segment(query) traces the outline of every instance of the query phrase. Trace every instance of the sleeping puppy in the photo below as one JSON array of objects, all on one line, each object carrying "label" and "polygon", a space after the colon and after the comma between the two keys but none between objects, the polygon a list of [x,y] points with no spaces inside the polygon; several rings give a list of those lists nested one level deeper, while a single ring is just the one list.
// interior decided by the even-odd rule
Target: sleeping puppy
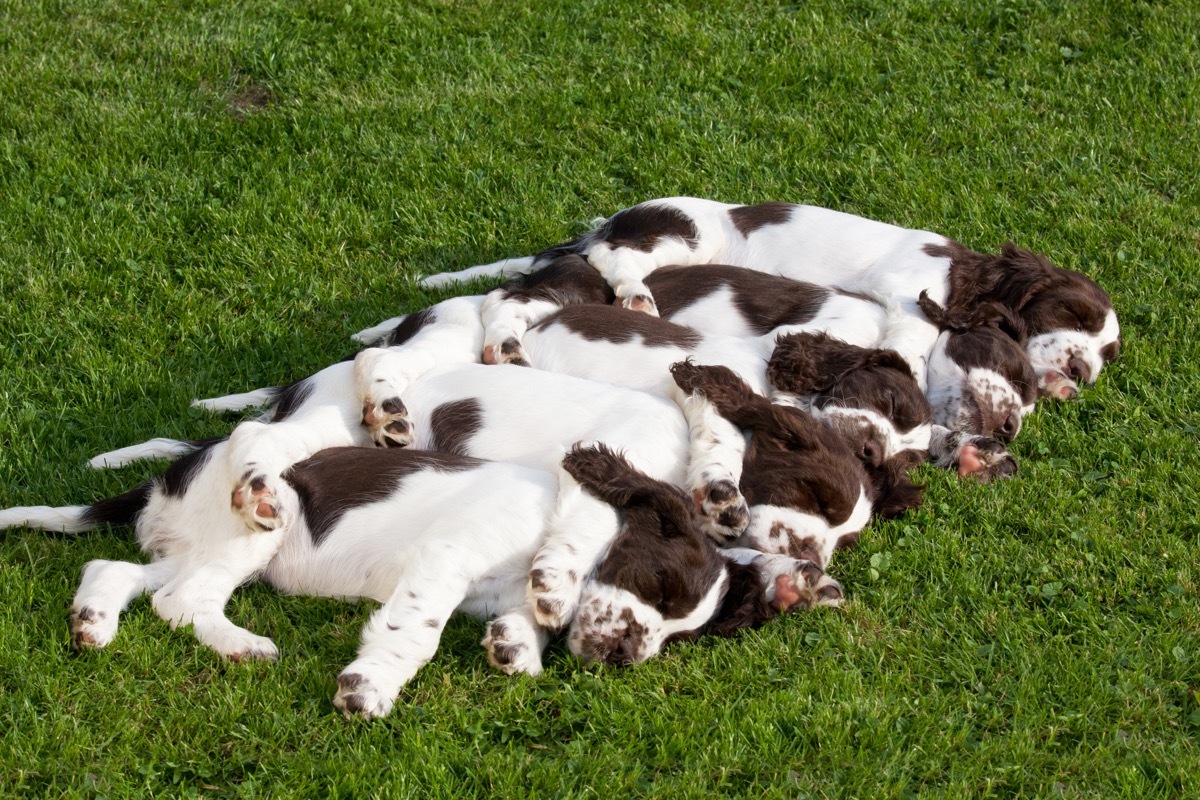
[{"label": "sleeping puppy", "polygon": [[822,334],[796,333],[778,336],[772,333],[752,339],[709,334],[613,306],[585,305],[568,307],[536,324],[525,336],[524,348],[533,367],[671,396],[676,388],[669,369],[673,363],[690,358],[702,364],[727,366],[755,392],[792,405],[803,405],[841,434],[849,447],[874,466],[907,450],[928,451],[931,408],[902,360],[892,352],[856,347]]},{"label": "sleeping puppy", "polygon": [[936,233],[903,228],[823,208],[776,202],[753,205],[733,205],[697,198],[681,197],[648,201],[614,214],[591,231],[533,257],[518,258],[426,278],[425,285],[438,286],[475,277],[519,274],[539,269],[563,254],[580,253],[602,275],[624,307],[655,314],[659,311],[646,277],[668,265],[731,264],[813,283],[895,299],[907,317],[880,346],[900,351],[919,379],[939,331],[920,315],[917,302],[921,292],[952,313],[966,313],[983,302],[999,302],[1023,320],[1029,335],[1027,350],[1036,370],[1042,395],[1063,398],[1074,396],[1077,382],[1091,383],[1119,350],[1119,325],[1108,294],[1085,275],[1054,266],[1042,256],[1007,243],[998,255],[981,254]]},{"label": "sleeping puppy", "polygon": [[[220,443],[173,463],[164,475],[123,495],[88,506],[0,510],[0,527],[26,525],[52,530],[82,531],[104,524],[133,524],[150,564],[93,560],[87,565],[71,611],[72,644],[78,649],[104,647],[113,640],[121,611],[139,594],[153,592],[153,609],[174,627],[192,624],[197,638],[232,660],[276,657],[273,642],[234,625],[222,613],[234,588],[255,574],[284,593],[373,599],[382,604],[367,623],[358,657],[340,673],[334,704],[347,715],[388,715],[400,690],[435,653],[443,627],[456,610],[486,618],[502,612],[484,640],[493,663],[505,673],[540,673],[540,654],[551,633],[536,623],[525,591],[532,558],[550,531],[569,538],[577,525],[609,527],[614,544],[585,579],[582,592],[584,611],[569,625],[570,650],[584,658],[622,664],[642,662],[656,654],[669,639],[725,634],[766,621],[778,609],[839,604],[842,590],[814,564],[783,557],[749,559],[737,551],[725,557],[696,528],[689,504],[677,489],[650,479],[603,446],[575,450],[566,456],[558,475],[450,454],[355,448],[325,450],[291,468],[284,476],[302,499],[296,526],[257,537],[230,535],[229,509],[214,496],[222,492]],[[579,503],[585,492],[604,501],[603,507]]]}]

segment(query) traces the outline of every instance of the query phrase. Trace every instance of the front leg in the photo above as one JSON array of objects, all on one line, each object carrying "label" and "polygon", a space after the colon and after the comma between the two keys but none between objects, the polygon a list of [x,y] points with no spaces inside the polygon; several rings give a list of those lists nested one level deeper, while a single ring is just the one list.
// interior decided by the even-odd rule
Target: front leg
[{"label": "front leg", "polygon": [[972,476],[984,484],[995,478],[1005,478],[1016,474],[1018,470],[1017,461],[1007,450],[1003,442],[995,438],[951,430],[934,425],[930,443],[930,462],[939,468],[956,469],[960,477]]},{"label": "front leg", "polygon": [[659,267],[674,263],[687,263],[682,260],[672,260],[671,255],[679,243],[662,242],[649,253],[626,247],[611,247],[606,243],[595,246],[587,253],[588,262],[603,276],[615,293],[617,302],[624,308],[658,317],[658,308],[651,292],[643,280]]},{"label": "front leg", "polygon": [[816,607],[836,607],[844,600],[844,594],[841,585],[814,562],[784,555],[766,554],[756,550],[744,548],[730,548],[722,550],[723,556],[740,564],[751,564],[757,569],[765,589],[767,602],[778,611],[798,610]]},{"label": "front leg", "polygon": [[563,308],[563,303],[548,299],[512,295],[505,289],[497,289],[487,295],[482,305],[480,314],[484,330],[484,343],[481,360],[486,364],[511,364],[521,366],[530,366],[529,358],[523,346],[523,337],[529,328]]},{"label": "front leg", "polygon": [[364,349],[355,357],[353,382],[362,421],[373,441],[381,447],[407,447],[413,440],[411,421],[401,396],[411,383],[436,367],[451,364],[478,363],[483,335],[479,298],[452,298],[433,307],[431,318],[411,339],[393,347]]},{"label": "front leg", "polygon": [[428,361],[414,358],[400,349],[378,348],[367,348],[357,354],[354,361],[354,376],[355,390],[361,403],[363,424],[376,444],[381,447],[408,447],[413,441],[412,424],[406,407],[400,398],[412,381],[432,366]]},{"label": "front leg", "polygon": [[542,543],[532,562],[528,590],[530,612],[538,625],[553,631],[563,629],[575,613],[586,576],[592,571],[600,557],[616,537],[619,530],[619,516],[612,506],[585,492],[571,475],[560,468],[558,502]]},{"label": "front leg", "polygon": [[549,631],[539,625],[530,606],[526,605],[512,610],[492,620],[487,627],[487,632],[481,644],[487,650],[489,662],[503,673],[509,675],[524,673],[535,676],[542,672],[541,654],[549,641]]},{"label": "front leg", "polygon": [[748,506],[739,489],[746,443],[744,435],[735,425],[719,414],[715,407],[704,395],[687,393],[672,382],[672,394],[689,424],[690,448],[687,472],[687,487],[701,515],[701,528],[719,545],[728,545],[738,538],[749,525]]},{"label": "front leg", "polygon": [[120,614],[133,599],[145,592],[157,589],[176,572],[177,565],[170,561],[160,561],[147,564],[101,560],[93,560],[84,567],[82,579],[72,604],[69,616],[72,646],[76,651],[104,647],[110,643],[116,634]]},{"label": "front leg", "polygon": [[249,537],[234,534],[205,544],[202,550],[180,565],[177,573],[154,593],[152,600],[156,613],[173,627],[192,625],[194,634],[198,640],[232,661],[257,659],[274,660],[278,655],[278,650],[272,641],[233,624],[225,615],[224,610],[234,590],[264,570],[284,542],[285,532],[280,529],[257,536]]}]

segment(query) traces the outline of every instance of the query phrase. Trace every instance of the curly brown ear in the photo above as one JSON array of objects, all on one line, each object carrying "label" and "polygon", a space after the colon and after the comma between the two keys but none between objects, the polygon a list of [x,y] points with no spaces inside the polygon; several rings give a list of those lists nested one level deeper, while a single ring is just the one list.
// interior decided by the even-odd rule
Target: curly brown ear
[{"label": "curly brown ear", "polygon": [[962,330],[962,325],[948,311],[929,297],[927,290],[922,290],[917,301],[918,306],[927,319],[940,330]]},{"label": "curly brown ear", "polygon": [[[780,336],[767,368],[767,376],[772,386],[779,390],[805,395],[827,391],[852,371],[880,363],[880,350],[856,346],[822,332],[818,333],[797,333]],[[906,364],[902,369],[909,371]]]},{"label": "curly brown ear", "polygon": [[1010,308],[1003,304],[996,302],[983,303],[975,311],[970,318],[971,328],[978,328],[992,325],[1019,343],[1024,343],[1027,336],[1025,323]]},{"label": "curly brown ear", "polygon": [[918,299],[918,305],[927,318],[941,330],[961,333],[989,326],[994,326],[1010,337],[1019,342],[1024,342],[1026,335],[1026,329],[1023,321],[1005,304],[995,301],[984,302],[969,310],[955,313],[948,311],[929,298],[926,291],[922,291]]},{"label": "curly brown ear", "polygon": [[698,393],[708,399],[720,414],[734,424],[744,427],[753,427],[762,423],[763,418],[770,416],[772,408],[769,400],[757,394],[732,370],[723,366],[697,365],[689,359],[671,365],[670,371],[677,385],[687,393]]},{"label": "curly brown ear", "polygon": [[923,487],[913,482],[907,472],[909,465],[905,459],[895,458],[877,466],[865,465],[875,491],[875,496],[872,510],[874,515],[882,519],[892,519],[920,506],[923,499]]},{"label": "curly brown ear", "polygon": [[682,491],[671,485],[651,478],[635,468],[622,456],[602,443],[586,448],[576,445],[563,459],[562,466],[586,490],[602,501],[622,510],[644,507],[670,520],[674,526],[662,526],[662,530],[682,534],[690,531],[693,526],[693,510]]},{"label": "curly brown ear", "polygon": [[727,561],[729,584],[721,605],[704,630],[705,634],[727,637],[742,629],[757,627],[775,616],[775,612],[767,601],[761,577],[754,566]]}]

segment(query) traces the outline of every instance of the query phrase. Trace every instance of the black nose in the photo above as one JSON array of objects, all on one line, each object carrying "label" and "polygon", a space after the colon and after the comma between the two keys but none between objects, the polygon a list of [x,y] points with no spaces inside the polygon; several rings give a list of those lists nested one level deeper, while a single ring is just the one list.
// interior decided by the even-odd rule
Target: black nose
[{"label": "black nose", "polygon": [[1011,442],[1018,433],[1020,425],[1020,421],[1015,413],[1010,413],[996,432],[997,436],[1007,442]]},{"label": "black nose", "polygon": [[883,452],[881,446],[875,441],[869,440],[863,443],[860,455],[862,461],[873,466],[878,466],[882,461]]},{"label": "black nose", "polygon": [[633,647],[628,639],[620,639],[610,651],[605,659],[606,662],[613,665],[629,665],[633,664]]},{"label": "black nose", "polygon": [[1067,367],[1067,372],[1070,377],[1077,382],[1091,383],[1091,370],[1087,363],[1078,357],[1074,356],[1069,359]]}]

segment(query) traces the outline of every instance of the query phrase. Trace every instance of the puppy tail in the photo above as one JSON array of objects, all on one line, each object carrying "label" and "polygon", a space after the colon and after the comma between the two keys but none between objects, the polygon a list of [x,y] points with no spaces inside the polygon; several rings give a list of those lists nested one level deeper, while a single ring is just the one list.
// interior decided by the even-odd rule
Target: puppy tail
[{"label": "puppy tail", "polygon": [[374,345],[379,344],[401,324],[409,315],[402,315],[387,320],[379,324],[353,334],[350,338],[364,345]]},{"label": "puppy tail", "polygon": [[193,400],[190,406],[200,408],[214,413],[230,411],[239,411],[251,407],[267,405],[274,400],[279,391],[279,387],[265,387],[248,392],[228,395],[219,397]]},{"label": "puppy tail", "polygon": [[55,507],[43,506],[17,507],[0,510],[0,529],[26,527],[54,532],[75,533],[92,530],[102,525],[130,526],[147,503],[154,486],[152,480],[115,497],[106,499],[89,506],[73,506]]},{"label": "puppy tail", "polygon": [[532,255],[518,258],[503,259],[489,264],[475,266],[461,271],[440,273],[423,277],[418,283],[422,286],[428,288],[444,287],[457,283],[461,283],[480,278],[502,277],[511,278],[528,272],[533,268],[535,259]]},{"label": "puppy tail", "polygon": [[156,438],[145,442],[100,454],[89,460],[89,466],[96,470],[118,468],[138,461],[162,458],[174,458],[194,452],[204,446],[204,442],[177,440],[165,438]]}]

